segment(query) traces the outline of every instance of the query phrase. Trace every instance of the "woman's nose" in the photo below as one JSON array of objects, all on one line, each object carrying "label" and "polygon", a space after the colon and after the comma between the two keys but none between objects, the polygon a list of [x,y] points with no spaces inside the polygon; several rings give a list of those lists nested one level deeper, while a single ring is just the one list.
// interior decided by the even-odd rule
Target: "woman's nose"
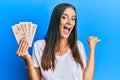
[{"label": "woman's nose", "polygon": [[67,24],[72,24],[71,19],[68,19],[67,22]]}]

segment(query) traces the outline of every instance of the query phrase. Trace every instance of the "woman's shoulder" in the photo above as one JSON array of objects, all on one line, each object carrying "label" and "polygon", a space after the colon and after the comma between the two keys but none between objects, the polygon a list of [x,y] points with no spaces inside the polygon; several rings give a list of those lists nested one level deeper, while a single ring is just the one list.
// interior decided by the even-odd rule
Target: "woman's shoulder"
[{"label": "woman's shoulder", "polygon": [[84,46],[83,42],[82,42],[79,40],[77,40],[77,44],[78,48],[84,48]]},{"label": "woman's shoulder", "polygon": [[44,47],[45,45],[45,40],[43,38],[42,40],[38,40],[34,42],[34,48],[35,46],[40,47]]},{"label": "woman's shoulder", "polygon": [[83,46],[83,43],[79,40],[77,40],[77,45],[79,46]]}]

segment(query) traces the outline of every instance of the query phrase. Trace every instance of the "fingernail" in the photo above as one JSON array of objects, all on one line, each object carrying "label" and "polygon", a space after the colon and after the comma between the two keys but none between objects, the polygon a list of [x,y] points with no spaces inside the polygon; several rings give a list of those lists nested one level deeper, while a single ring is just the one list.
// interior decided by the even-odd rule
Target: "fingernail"
[{"label": "fingernail", "polygon": [[103,41],[99,39],[98,39],[98,41]]},{"label": "fingernail", "polygon": [[20,54],[17,55],[20,56]]}]

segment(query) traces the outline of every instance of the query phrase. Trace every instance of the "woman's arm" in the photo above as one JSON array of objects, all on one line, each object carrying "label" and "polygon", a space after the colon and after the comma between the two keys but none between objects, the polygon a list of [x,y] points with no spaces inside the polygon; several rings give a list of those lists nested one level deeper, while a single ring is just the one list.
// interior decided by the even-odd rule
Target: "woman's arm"
[{"label": "woman's arm", "polygon": [[83,80],[93,80],[94,73],[95,59],[95,51],[96,43],[100,41],[95,37],[91,36],[90,38],[89,36],[88,42],[90,50],[90,55],[88,61],[88,63],[84,71],[83,72]]},{"label": "woman's arm", "polygon": [[38,66],[38,68],[34,68],[31,57],[28,52],[28,42],[26,40],[22,39],[20,42],[17,52],[16,52],[18,56],[22,57],[24,59],[26,66],[28,76],[28,80],[40,80],[41,78],[40,71],[39,73],[40,69]]}]

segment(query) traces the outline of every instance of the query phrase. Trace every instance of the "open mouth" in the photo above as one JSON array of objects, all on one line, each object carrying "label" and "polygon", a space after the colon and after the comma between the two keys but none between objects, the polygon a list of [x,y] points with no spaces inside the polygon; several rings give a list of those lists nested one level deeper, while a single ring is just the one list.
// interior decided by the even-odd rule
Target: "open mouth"
[{"label": "open mouth", "polygon": [[69,34],[69,33],[71,29],[70,27],[65,27],[67,26],[63,27],[63,30],[64,34]]}]

